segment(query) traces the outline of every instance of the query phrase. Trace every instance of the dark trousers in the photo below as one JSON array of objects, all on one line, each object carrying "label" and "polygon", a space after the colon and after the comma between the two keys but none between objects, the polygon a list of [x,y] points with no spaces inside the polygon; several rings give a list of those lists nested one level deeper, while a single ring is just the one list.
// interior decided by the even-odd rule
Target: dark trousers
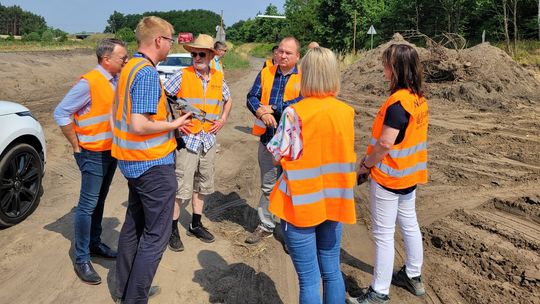
[{"label": "dark trousers", "polygon": [[150,168],[138,178],[128,180],[129,193],[128,206],[124,223],[121,230],[118,243],[118,254],[116,264],[116,281],[117,295],[122,297],[125,303],[148,303],[148,292],[170,235],[174,202],[177,186],[174,165],[161,165]]},{"label": "dark trousers", "polygon": [[101,245],[102,221],[104,205],[117,165],[117,160],[112,157],[110,151],[96,152],[82,149],[80,153],[75,153],[74,157],[80,170],[82,179],[79,201],[75,210],[74,225],[74,236],[75,258],[76,263],[86,262],[90,261],[90,248],[97,248]]}]

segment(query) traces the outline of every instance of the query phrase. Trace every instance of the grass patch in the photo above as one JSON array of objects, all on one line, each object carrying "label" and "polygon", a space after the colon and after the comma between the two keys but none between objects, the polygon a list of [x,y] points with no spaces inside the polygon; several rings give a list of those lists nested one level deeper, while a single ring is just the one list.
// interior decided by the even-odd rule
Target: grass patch
[{"label": "grass patch", "polygon": [[238,52],[233,48],[229,48],[229,50],[223,58],[223,63],[224,69],[241,69],[248,68],[249,66],[249,62],[246,55],[243,54]]},{"label": "grass patch", "polygon": [[357,61],[364,56],[364,52],[358,50],[356,54],[352,53],[340,53],[336,54],[340,69],[343,70],[347,68],[349,66]]},{"label": "grass patch", "polygon": [[254,57],[262,58],[266,58],[271,56],[272,51],[271,53],[272,47],[276,44],[265,43],[261,43],[259,44],[255,44],[253,48],[250,50],[249,54]]},{"label": "grass patch", "polygon": [[79,49],[93,48],[96,46],[94,44],[90,44],[79,41],[53,42],[42,42],[24,41],[16,40],[12,41],[0,39],[0,52],[15,52],[38,51],[68,50]]},{"label": "grass patch", "polygon": [[[529,65],[540,66],[540,41],[534,40],[521,40],[517,42],[517,51],[513,58],[517,63],[524,65]],[[505,46],[504,42],[498,42],[493,45],[500,48],[505,51]]]}]

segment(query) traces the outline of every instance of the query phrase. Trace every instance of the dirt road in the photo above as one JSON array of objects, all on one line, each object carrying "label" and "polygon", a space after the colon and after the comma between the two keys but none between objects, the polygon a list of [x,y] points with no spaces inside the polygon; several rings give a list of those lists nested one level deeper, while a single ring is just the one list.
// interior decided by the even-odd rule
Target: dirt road
[{"label": "dirt road", "polygon": [[[418,212],[424,236],[426,251],[424,275],[428,290],[426,298],[416,298],[399,288],[391,287],[391,303],[490,303],[538,303],[540,278],[539,143],[538,103],[524,106],[512,113],[479,112],[468,106],[459,107],[436,100],[431,103],[430,156],[431,183],[419,189]],[[17,101],[29,107],[41,122],[46,132],[49,155],[44,183],[45,193],[36,212],[20,225],[0,231],[0,303],[113,303],[111,292],[114,287],[114,261],[93,259],[96,269],[103,279],[102,285],[90,286],[81,283],[72,269],[73,208],[78,198],[80,179],[70,148],[52,119],[52,110],[77,78],[95,65],[95,56],[89,51],[42,53],[0,53],[0,99]],[[283,251],[279,241],[272,238],[252,247],[244,244],[245,235],[255,228],[259,178],[256,154],[257,140],[248,133],[253,118],[245,108],[245,97],[262,62],[253,62],[254,69],[227,72],[226,77],[231,88],[234,106],[230,120],[217,138],[221,145],[217,161],[216,193],[208,199],[204,222],[216,235],[216,243],[206,244],[184,235],[190,219],[189,207],[182,210],[181,231],[186,250],[180,254],[166,250],[155,279],[163,291],[149,303],[297,303],[297,279],[290,259]],[[373,261],[373,243],[369,233],[369,212],[366,207],[367,188],[361,186],[356,192],[359,224],[346,226],[343,237],[342,266],[349,293],[354,294],[370,283]],[[105,207],[102,239],[115,248],[126,208],[127,186],[122,174],[117,170]],[[353,88],[345,86],[342,96],[357,109],[357,138],[359,155],[364,152],[368,131],[381,99],[356,94]],[[397,244],[396,267],[402,263],[405,251]]]}]

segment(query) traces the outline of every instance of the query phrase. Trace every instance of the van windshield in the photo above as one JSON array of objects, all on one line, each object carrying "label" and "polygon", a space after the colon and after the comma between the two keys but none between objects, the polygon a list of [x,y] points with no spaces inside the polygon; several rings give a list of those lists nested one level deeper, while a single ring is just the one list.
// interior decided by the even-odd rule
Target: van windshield
[{"label": "van windshield", "polygon": [[192,58],[190,57],[167,57],[165,60],[158,64],[161,66],[188,66],[192,65]]}]

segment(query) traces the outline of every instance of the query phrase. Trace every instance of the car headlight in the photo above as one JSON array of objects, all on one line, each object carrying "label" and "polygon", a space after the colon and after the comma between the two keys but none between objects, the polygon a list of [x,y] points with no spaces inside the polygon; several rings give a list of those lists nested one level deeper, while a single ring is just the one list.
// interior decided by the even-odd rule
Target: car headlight
[{"label": "car headlight", "polygon": [[37,120],[32,114],[30,111],[21,111],[23,112],[18,112],[15,114],[22,117],[27,116],[28,116],[32,118],[37,121]]}]

